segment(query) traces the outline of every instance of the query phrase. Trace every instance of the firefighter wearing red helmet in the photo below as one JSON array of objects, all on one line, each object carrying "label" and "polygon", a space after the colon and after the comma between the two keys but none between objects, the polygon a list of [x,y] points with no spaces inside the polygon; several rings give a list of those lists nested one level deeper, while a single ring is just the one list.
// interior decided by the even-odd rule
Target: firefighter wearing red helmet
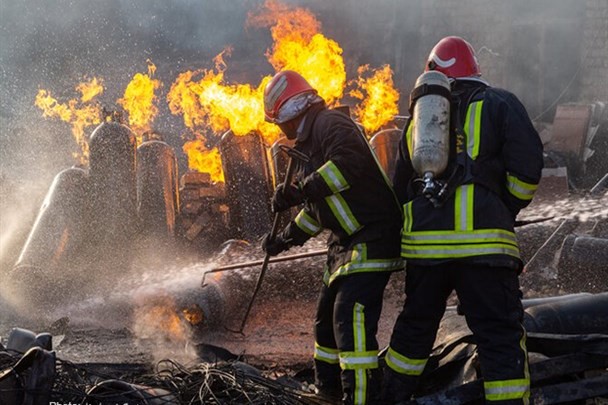
[{"label": "firefighter wearing red helmet", "polygon": [[[543,146],[523,105],[512,93],[489,85],[481,76],[473,48],[461,37],[446,37],[431,50],[424,74],[438,71],[447,76],[449,115],[449,151],[446,169],[435,180],[443,192],[422,194],[420,188],[423,173],[417,173],[413,165],[415,148],[412,128],[416,126],[416,114],[405,128],[394,178],[394,188],[403,207],[405,219],[402,232],[401,255],[406,261],[405,304],[395,324],[385,359],[386,363],[383,384],[383,396],[387,403],[406,401],[416,393],[416,385],[426,366],[449,295],[456,290],[460,305],[477,344],[483,379],[486,403],[498,405],[529,403],[529,381],[525,331],[522,326],[523,312],[518,277],[523,266],[514,230],[515,219],[519,211],[531,202],[540,179],[543,162]],[[440,90],[420,87],[412,90],[412,101],[419,102],[428,94],[442,94]]]},{"label": "firefighter wearing red helmet", "polygon": [[366,139],[352,119],[345,113],[327,108],[323,100],[301,75],[292,71],[282,71],[275,75],[265,88],[264,99],[266,120],[277,124],[289,138],[295,139],[295,148],[310,158],[308,163],[300,164],[295,183],[278,185],[271,204],[275,213],[303,203],[301,211],[274,240],[264,239],[263,248],[269,255],[275,255],[295,245],[301,245],[324,230],[328,231],[328,252],[315,320],[315,347],[314,352],[315,384],[320,394],[342,400],[344,404],[365,404],[378,399],[380,387],[378,361],[377,325],[381,313],[383,292],[392,271],[403,269],[403,265],[399,252],[400,223],[394,219],[401,216],[400,208],[389,181],[377,162]]}]

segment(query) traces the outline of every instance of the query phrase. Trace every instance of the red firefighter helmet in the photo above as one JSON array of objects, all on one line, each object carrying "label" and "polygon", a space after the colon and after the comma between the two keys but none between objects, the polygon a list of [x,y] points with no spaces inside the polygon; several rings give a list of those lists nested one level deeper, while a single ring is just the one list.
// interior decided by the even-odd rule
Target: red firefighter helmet
[{"label": "red firefighter helmet", "polygon": [[451,78],[457,78],[481,76],[481,72],[476,58],[474,49],[467,41],[460,37],[454,36],[449,36],[440,40],[431,51],[428,58],[425,71],[434,70],[441,72]]},{"label": "red firefighter helmet", "polygon": [[266,121],[276,123],[280,109],[287,101],[295,96],[306,92],[310,92],[316,94],[317,92],[301,75],[294,71],[289,70],[285,70],[276,74],[265,87],[264,94],[264,109]]}]

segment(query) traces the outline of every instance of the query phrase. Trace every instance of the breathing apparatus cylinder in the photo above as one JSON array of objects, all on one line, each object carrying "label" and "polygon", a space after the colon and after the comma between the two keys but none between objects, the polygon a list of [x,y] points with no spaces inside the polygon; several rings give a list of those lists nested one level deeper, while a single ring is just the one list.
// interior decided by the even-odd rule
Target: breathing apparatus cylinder
[{"label": "breathing apparatus cylinder", "polygon": [[410,96],[410,111],[413,117],[412,122],[412,132],[411,159],[414,170],[421,176],[424,186],[422,193],[429,199],[434,199],[442,186],[435,180],[447,169],[449,154],[450,106],[450,84],[446,75],[437,71],[427,71],[418,77],[415,87]]}]

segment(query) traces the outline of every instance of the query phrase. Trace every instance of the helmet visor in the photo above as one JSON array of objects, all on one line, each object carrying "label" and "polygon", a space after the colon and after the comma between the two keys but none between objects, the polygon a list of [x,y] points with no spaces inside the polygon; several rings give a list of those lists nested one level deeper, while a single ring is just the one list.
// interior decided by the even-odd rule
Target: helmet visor
[{"label": "helmet visor", "polygon": [[278,124],[284,123],[297,117],[310,107],[312,105],[323,101],[324,100],[313,91],[309,91],[295,96],[285,102],[280,108],[277,114],[277,116],[274,122]]}]

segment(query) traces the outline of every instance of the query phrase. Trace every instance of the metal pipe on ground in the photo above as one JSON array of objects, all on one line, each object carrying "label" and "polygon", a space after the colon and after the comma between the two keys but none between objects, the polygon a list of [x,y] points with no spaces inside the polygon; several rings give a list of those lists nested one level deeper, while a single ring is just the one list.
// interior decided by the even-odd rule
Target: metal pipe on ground
[{"label": "metal pipe on ground", "polygon": [[524,316],[524,326],[526,331],[540,333],[571,334],[608,334],[608,293],[603,293],[599,294],[584,294],[571,296],[565,299],[553,301],[531,307],[526,310]]}]

